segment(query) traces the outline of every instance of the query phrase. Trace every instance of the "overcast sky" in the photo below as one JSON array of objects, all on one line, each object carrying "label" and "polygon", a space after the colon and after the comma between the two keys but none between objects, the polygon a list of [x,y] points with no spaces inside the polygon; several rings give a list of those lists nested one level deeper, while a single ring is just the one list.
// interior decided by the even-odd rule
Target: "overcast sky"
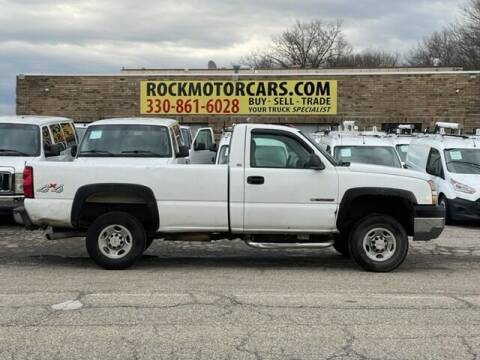
[{"label": "overcast sky", "polygon": [[346,37],[356,50],[370,48],[401,52],[406,51],[420,39],[459,17],[459,6],[463,0],[237,0],[102,0],[55,1],[51,0],[0,0],[0,114],[13,114],[15,110],[15,75],[21,73],[116,73],[123,67],[189,68],[204,67],[211,58],[219,65],[229,67],[252,49],[258,49],[268,43],[271,37],[294,23],[296,19],[307,20],[314,18],[329,20],[342,19]]}]

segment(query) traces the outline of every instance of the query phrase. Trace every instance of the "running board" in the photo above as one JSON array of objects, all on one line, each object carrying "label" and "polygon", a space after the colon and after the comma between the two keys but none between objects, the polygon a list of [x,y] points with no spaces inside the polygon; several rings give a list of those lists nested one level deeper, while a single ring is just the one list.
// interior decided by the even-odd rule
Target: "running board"
[{"label": "running board", "polygon": [[73,238],[80,237],[85,237],[87,233],[78,231],[66,229],[60,229],[50,228],[47,232],[46,230],[45,236],[47,240],[56,240]]},{"label": "running board", "polygon": [[249,246],[253,248],[262,249],[320,249],[327,248],[333,246],[334,242],[333,241],[317,243],[311,242],[303,242],[287,243],[263,242],[255,242],[250,240],[246,240],[245,243]]}]

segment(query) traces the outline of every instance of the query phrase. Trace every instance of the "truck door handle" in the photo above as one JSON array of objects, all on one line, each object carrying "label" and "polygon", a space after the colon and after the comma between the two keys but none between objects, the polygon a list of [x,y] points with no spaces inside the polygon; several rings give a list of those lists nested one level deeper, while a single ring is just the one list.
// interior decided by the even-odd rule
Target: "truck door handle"
[{"label": "truck door handle", "polygon": [[247,177],[247,182],[248,184],[259,185],[264,184],[265,178],[261,176],[251,176]]}]

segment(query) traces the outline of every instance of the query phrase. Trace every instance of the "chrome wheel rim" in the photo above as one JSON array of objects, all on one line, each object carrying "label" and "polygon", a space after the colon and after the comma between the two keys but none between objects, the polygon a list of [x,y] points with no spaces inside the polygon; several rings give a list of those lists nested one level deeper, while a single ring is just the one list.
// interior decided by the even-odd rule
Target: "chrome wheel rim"
[{"label": "chrome wheel rim", "polygon": [[130,231],[125,227],[121,225],[110,225],[102,230],[98,238],[98,246],[101,253],[108,258],[113,259],[120,259],[126,256],[131,250],[133,246],[133,237]]},{"label": "chrome wheel rim", "polygon": [[368,258],[374,261],[379,262],[383,262],[389,260],[394,254],[396,250],[396,238],[390,230],[383,228],[373,228],[367,232],[363,240],[363,248]]}]

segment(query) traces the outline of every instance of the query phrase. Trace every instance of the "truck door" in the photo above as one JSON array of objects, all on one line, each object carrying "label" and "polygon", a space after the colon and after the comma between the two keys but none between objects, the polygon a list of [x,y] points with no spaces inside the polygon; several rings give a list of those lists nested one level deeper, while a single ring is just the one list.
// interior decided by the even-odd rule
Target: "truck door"
[{"label": "truck door", "polygon": [[335,213],[338,201],[338,177],[335,167],[324,160],[325,169],[319,170],[305,168],[306,163],[314,151],[311,145],[292,132],[270,129],[253,129],[247,136],[244,183],[245,188],[244,203],[244,232],[267,232],[271,233],[282,232],[318,232],[331,231],[335,229]]},{"label": "truck door", "polygon": [[215,152],[210,149],[214,143],[214,134],[212,128],[200,128],[197,132],[195,136],[193,141],[193,145],[190,151],[190,164],[213,164],[215,161]]}]

